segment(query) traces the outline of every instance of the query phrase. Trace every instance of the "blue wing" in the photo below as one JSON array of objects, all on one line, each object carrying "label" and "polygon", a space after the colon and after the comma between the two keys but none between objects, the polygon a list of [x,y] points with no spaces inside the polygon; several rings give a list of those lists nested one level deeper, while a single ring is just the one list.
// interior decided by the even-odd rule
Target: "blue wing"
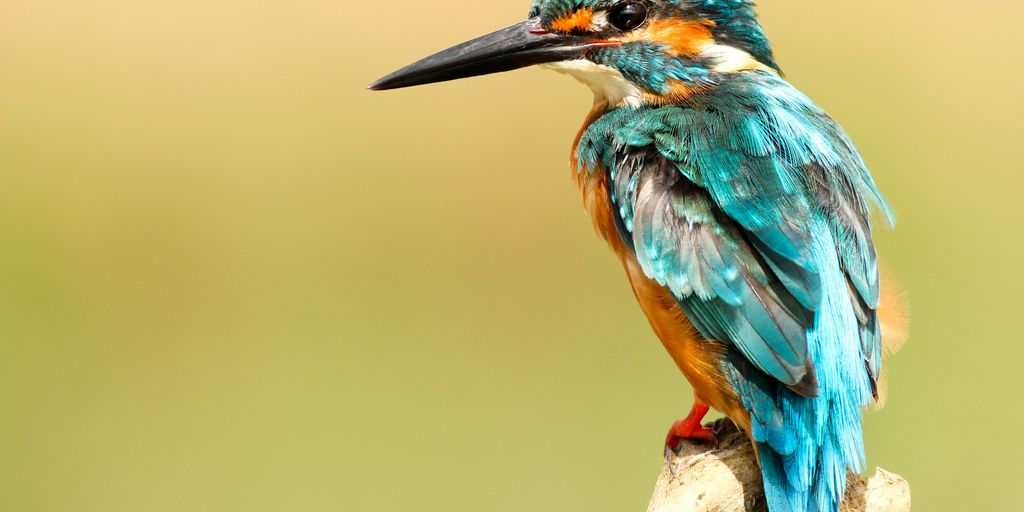
[{"label": "blue wing", "polygon": [[[620,158],[614,181],[616,196],[628,231],[639,263],[646,273],[671,290],[695,326],[708,338],[732,342],[756,366],[778,380],[808,396],[816,393],[814,366],[808,355],[806,332],[813,320],[812,311],[798,300],[776,276],[764,258],[757,242],[752,242],[742,227],[716,205],[709,194],[680,173],[674,164],[655,152],[629,154]],[[818,292],[804,282],[794,287],[810,297]]]},{"label": "blue wing", "polygon": [[822,271],[810,226],[825,225],[830,232],[857,319],[864,363],[873,381],[880,367],[880,339],[877,320],[878,274],[868,219],[868,202],[873,199],[885,207],[865,165],[841,129],[804,96],[773,75],[751,73],[749,79],[732,79],[685,105],[610,111],[589,128],[579,146],[579,162],[590,169],[596,162],[610,173],[612,200],[618,209],[621,232],[647,275],[669,288],[703,336],[732,343],[759,369],[799,393],[812,397],[816,392],[815,367],[808,354],[807,333],[822,302]]}]

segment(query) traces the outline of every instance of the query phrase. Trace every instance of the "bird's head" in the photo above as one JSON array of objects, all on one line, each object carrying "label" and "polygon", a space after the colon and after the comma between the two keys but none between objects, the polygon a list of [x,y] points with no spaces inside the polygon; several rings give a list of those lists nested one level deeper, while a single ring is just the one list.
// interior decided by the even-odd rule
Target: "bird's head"
[{"label": "bird's head", "polygon": [[573,75],[591,87],[599,99],[614,105],[662,104],[677,101],[714,85],[722,76],[733,72],[755,69],[778,72],[769,43],[755,15],[752,0],[535,0],[526,21],[445,50],[406,67],[372,84],[370,88],[376,90],[400,88],[511,70],[539,64]]}]

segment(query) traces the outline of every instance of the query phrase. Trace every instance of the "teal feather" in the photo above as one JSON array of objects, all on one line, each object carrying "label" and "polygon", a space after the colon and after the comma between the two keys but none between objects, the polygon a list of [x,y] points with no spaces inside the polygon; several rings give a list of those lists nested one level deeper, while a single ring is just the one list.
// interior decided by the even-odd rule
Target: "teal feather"
[{"label": "teal feather", "polygon": [[711,82],[711,73],[702,62],[673,56],[666,52],[669,48],[663,45],[640,41],[616,46],[599,48],[589,53],[587,58],[596,63],[617,69],[628,80],[650,91],[660,94],[668,94],[672,82],[679,82],[690,86]]},{"label": "teal feather", "polygon": [[871,203],[892,217],[860,156],[835,122],[779,77],[762,71],[735,75],[682,105],[613,109],[595,121],[584,134],[577,149],[581,170],[609,172],[611,198],[619,214],[620,232],[646,274],[672,291],[685,313],[705,337],[731,343],[722,367],[751,417],[751,435],[759,452],[770,510],[836,511],[845,486],[846,472],[863,469],[861,409],[870,402],[880,367],[880,335],[877,317],[878,273],[868,214]]}]

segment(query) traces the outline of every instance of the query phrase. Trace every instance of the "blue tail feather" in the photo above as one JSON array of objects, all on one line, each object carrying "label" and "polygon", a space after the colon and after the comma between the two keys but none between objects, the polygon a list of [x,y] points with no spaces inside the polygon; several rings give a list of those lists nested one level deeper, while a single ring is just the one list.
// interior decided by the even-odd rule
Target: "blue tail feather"
[{"label": "blue tail feather", "polygon": [[767,502],[772,512],[838,512],[844,494],[848,471],[861,472],[864,468],[862,411],[872,398],[871,380],[865,369],[856,316],[831,235],[827,229],[815,230],[815,259],[821,274],[823,292],[821,305],[815,313],[815,322],[808,332],[808,348],[818,374],[819,396],[811,398],[799,395],[751,366],[738,354],[728,357],[729,366],[733,369],[732,380],[744,406],[751,414],[751,432],[760,460]]}]

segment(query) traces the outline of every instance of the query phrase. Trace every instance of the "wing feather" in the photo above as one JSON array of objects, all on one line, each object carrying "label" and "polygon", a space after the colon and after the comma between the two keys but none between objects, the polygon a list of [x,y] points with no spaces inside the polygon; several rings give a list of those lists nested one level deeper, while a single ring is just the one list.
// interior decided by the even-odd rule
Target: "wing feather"
[{"label": "wing feather", "polygon": [[874,381],[880,370],[880,335],[876,310],[879,298],[876,255],[871,240],[870,201],[892,218],[856,149],[835,122],[776,75],[753,73],[719,84],[711,93],[698,95],[684,105],[614,109],[590,126],[580,142],[578,157],[582,169],[607,169],[610,179],[610,196],[617,210],[621,236],[634,251],[644,273],[670,289],[703,336],[733,343],[755,367],[800,393],[811,397],[817,390],[815,370],[808,353],[807,338],[823,300],[820,253],[810,226],[826,226],[850,290],[849,301],[857,319],[865,369]]},{"label": "wing feather", "polygon": [[632,202],[633,242],[638,261],[647,274],[671,290],[697,328],[708,338],[731,341],[759,368],[781,382],[813,396],[814,368],[808,355],[806,334],[812,317],[790,294],[766,266],[740,228],[714,204],[706,192],[688,180],[669,162],[657,154],[623,156],[627,169],[618,179],[637,182]]}]

